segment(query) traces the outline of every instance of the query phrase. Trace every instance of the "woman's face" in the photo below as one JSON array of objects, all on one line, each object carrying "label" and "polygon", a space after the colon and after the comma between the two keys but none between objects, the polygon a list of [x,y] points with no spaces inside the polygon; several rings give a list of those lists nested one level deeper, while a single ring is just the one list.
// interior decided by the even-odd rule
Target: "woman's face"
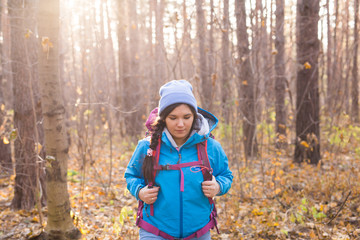
[{"label": "woman's face", "polygon": [[191,129],[194,120],[194,116],[189,106],[185,104],[180,104],[182,105],[177,106],[173,111],[169,113],[165,120],[166,126],[173,138],[177,145],[179,146],[183,145],[186,141]]}]

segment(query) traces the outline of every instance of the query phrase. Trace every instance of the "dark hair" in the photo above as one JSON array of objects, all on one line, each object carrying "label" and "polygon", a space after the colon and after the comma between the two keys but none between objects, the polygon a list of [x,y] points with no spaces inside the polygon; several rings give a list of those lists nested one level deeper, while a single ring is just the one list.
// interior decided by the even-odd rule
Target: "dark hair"
[{"label": "dark hair", "polygon": [[[150,144],[149,148],[155,151],[158,145],[159,138],[161,138],[162,133],[166,125],[165,119],[175,108],[185,103],[176,103],[171,105],[170,105],[161,112],[158,118],[155,122],[153,126],[153,130],[151,133],[151,137]],[[147,183],[153,182],[155,181],[153,173],[154,164],[153,159],[156,156],[152,157],[146,155],[143,164],[142,169],[144,177]],[[186,104],[190,109],[194,116],[194,117],[192,125],[190,132],[191,133],[194,127],[197,117],[197,113],[195,109],[191,106],[187,104]]]}]

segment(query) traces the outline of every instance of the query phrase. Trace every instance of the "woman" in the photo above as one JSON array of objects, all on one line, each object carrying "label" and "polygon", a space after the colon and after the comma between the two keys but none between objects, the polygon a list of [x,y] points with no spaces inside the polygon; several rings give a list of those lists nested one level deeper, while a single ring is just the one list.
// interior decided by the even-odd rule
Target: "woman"
[{"label": "woman", "polygon": [[[210,239],[210,228],[216,227],[216,214],[212,198],[227,193],[231,186],[233,176],[228,166],[228,160],[220,144],[215,140],[209,137],[211,132],[216,126],[218,121],[215,116],[197,107],[197,103],[192,91],[192,85],[187,80],[174,80],[167,83],[160,88],[160,98],[158,111],[159,117],[152,127],[151,136],[144,139],[139,142],[127,167],[125,174],[128,190],[140,201],[137,224],[140,228],[139,234],[141,240],[150,239],[200,239],[205,240]],[[200,159],[199,151],[205,148],[200,146],[206,146],[207,158],[201,157],[207,160]],[[213,172],[208,181],[204,181],[206,172]],[[209,167],[202,163],[210,163]]]}]

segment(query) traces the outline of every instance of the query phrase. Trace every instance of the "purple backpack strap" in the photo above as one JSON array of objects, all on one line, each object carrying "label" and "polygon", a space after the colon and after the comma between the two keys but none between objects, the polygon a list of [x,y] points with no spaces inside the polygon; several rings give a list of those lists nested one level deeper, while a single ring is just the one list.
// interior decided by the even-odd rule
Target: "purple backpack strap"
[{"label": "purple backpack strap", "polygon": [[199,160],[201,160],[203,165],[204,165],[204,168],[202,168],[203,178],[204,176],[204,181],[211,181],[212,179],[212,169],[208,158],[207,149],[207,140],[197,144],[198,154]]},{"label": "purple backpack strap", "polygon": [[[202,168],[203,178],[204,176],[204,181],[211,181],[213,176],[212,173],[213,171],[210,164],[207,152],[207,140],[206,140],[202,142],[198,144],[197,143],[198,153],[199,157],[202,162],[204,166],[204,168]],[[218,233],[219,233],[219,230],[218,230],[215,217],[217,216],[217,212],[214,200],[212,199],[214,198],[207,198],[209,199],[209,203],[213,205],[214,208],[213,209],[212,215],[214,219],[216,228]]]}]

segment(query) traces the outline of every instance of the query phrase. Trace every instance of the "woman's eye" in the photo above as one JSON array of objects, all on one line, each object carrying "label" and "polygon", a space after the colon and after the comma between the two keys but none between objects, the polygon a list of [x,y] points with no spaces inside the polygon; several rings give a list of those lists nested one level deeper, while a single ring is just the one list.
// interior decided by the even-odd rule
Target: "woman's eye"
[{"label": "woman's eye", "polygon": [[170,118],[170,120],[175,120],[177,118]]}]

